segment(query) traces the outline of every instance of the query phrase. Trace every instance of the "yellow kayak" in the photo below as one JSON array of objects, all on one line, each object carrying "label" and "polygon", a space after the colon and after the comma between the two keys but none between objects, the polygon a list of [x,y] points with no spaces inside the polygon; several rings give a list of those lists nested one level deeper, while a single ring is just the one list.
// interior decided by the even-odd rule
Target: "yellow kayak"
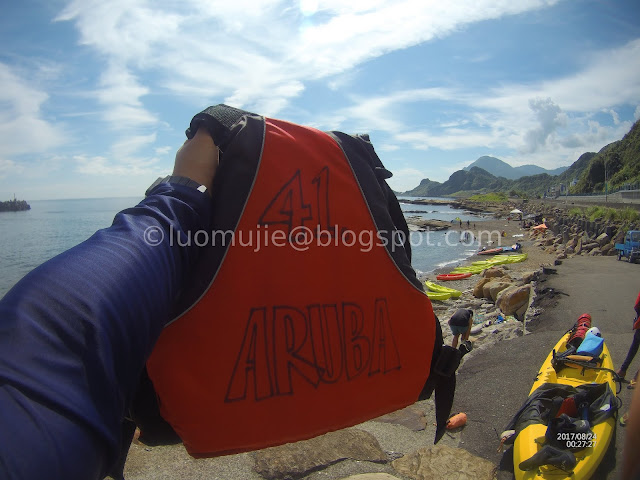
[{"label": "yellow kayak", "polygon": [[443,293],[449,293],[451,297],[456,298],[460,297],[462,293],[461,291],[452,288],[437,284],[433,282],[429,281],[425,281],[425,285],[428,287],[429,291]]},{"label": "yellow kayak", "polygon": [[[609,405],[616,402],[616,386],[612,371],[614,366],[606,343],[600,356],[601,361],[597,366],[611,371],[584,368],[569,362],[556,370],[552,365],[553,351],[549,354],[537,375],[529,395],[536,393],[557,385],[567,385],[572,387],[589,386],[589,388],[594,384],[608,384],[612,394],[612,401],[606,401],[603,408],[609,417],[590,426],[592,432],[587,434],[575,433],[564,433],[555,435],[566,435],[563,439],[572,442],[576,464],[571,473],[550,465],[544,465],[525,471],[519,468],[521,462],[531,458],[543,448],[547,426],[541,423],[530,424],[520,431],[515,440],[513,451],[514,459],[514,472],[516,480],[540,480],[544,479],[563,480],[590,479],[606,453],[615,431],[617,405]],[[570,334],[565,334],[554,348],[556,354],[564,352],[567,348],[566,344]]]},{"label": "yellow kayak", "polygon": [[505,264],[517,263],[525,261],[527,258],[527,254],[503,255],[497,255],[490,259],[472,262],[471,266],[463,266],[454,268],[451,273],[464,273],[469,272],[475,274],[480,273],[486,269],[495,266]]},{"label": "yellow kayak", "polygon": [[449,299],[452,295],[450,292],[437,292],[429,290],[425,292],[430,299],[433,300],[437,300],[441,301]]}]

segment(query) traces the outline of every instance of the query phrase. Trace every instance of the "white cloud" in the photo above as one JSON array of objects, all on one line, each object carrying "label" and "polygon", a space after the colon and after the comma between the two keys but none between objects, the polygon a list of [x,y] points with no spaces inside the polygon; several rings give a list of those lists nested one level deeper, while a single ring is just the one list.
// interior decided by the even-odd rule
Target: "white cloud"
[{"label": "white cloud", "polygon": [[22,173],[23,168],[11,160],[5,159],[0,158],[0,179],[4,179],[7,175],[11,174]]},{"label": "white cloud", "polygon": [[[635,40],[609,53],[597,53],[588,58],[582,70],[564,77],[542,81],[536,84],[511,84],[483,91],[473,91],[460,88],[432,88],[396,92],[372,98],[352,98],[353,106],[341,110],[343,125],[360,127],[363,131],[378,130],[388,133],[397,144],[420,150],[436,149],[451,150],[479,147],[507,150],[512,165],[532,163],[549,168],[570,164],[586,151],[597,151],[605,145],[622,137],[631,127],[630,122],[621,122],[614,108],[626,104],[636,105],[640,98],[640,64],[628,60],[640,57],[640,40]],[[471,113],[465,118],[456,113],[455,121],[441,121],[419,127],[407,122],[406,118],[413,118],[405,113],[408,108],[414,113],[428,109],[431,101],[452,105]],[[601,125],[589,118],[599,111],[610,112],[614,126]],[[640,106],[636,110],[636,118],[640,117]]]},{"label": "white cloud", "polygon": [[62,128],[46,119],[42,110],[49,97],[46,92],[30,84],[26,77],[7,65],[0,63],[0,123],[0,154],[6,158],[16,155],[41,153],[62,145],[64,141],[64,133]]},{"label": "white cloud", "polygon": [[173,147],[169,146],[162,146],[164,147],[159,147],[155,148],[155,151],[156,155],[166,155],[170,153],[173,149]]},{"label": "white cloud", "polygon": [[612,117],[612,119],[615,125],[617,125],[620,123],[620,119],[619,115],[614,109],[610,109],[608,112]]},{"label": "white cloud", "polygon": [[545,99],[538,98],[529,100],[529,106],[534,112],[539,123],[536,127],[527,131],[525,135],[526,148],[525,153],[533,153],[546,146],[548,138],[555,133],[559,127],[566,125],[567,121],[566,115],[562,112],[561,108],[557,105],[549,98]]},{"label": "white cloud", "polygon": [[389,185],[396,191],[403,192],[414,188],[419,184],[421,180],[428,177],[428,173],[419,169],[408,167],[393,170],[393,176],[388,181]]},{"label": "white cloud", "polygon": [[129,157],[144,147],[148,146],[156,141],[156,134],[154,133],[148,135],[130,136],[122,139],[112,146],[112,152],[115,158],[121,159]]},{"label": "white cloud", "polygon": [[127,177],[142,175],[152,177],[157,169],[155,166],[157,159],[136,159],[119,163],[113,162],[102,156],[96,156],[78,155],[73,157],[76,164],[76,172],[83,174],[95,176],[108,176],[113,175]]},{"label": "white cloud", "polygon": [[96,93],[97,101],[106,107],[102,117],[116,130],[129,130],[140,127],[156,124],[158,120],[155,115],[145,109],[141,101],[141,97],[149,93],[149,88],[142,86],[134,76],[123,65],[111,64],[101,76],[100,88]]},{"label": "white cloud", "polygon": [[[169,89],[173,94],[187,96],[202,105],[202,96],[209,100],[222,98],[235,105],[275,116],[305,89],[305,83],[311,80],[339,75],[372,58],[449,34],[470,23],[516,14],[553,5],[557,0],[526,0],[515,2],[488,0],[470,0],[455,3],[430,0],[405,0],[394,2],[363,0],[345,2],[341,0],[313,1],[272,0],[214,1],[187,0],[179,4],[122,0],[103,2],[96,0],[73,0],[56,19],[60,21],[73,21],[80,32],[82,42],[106,57],[108,67],[115,65],[132,77],[134,71],[154,73],[154,84]],[[145,118],[136,102],[146,93],[141,85],[127,92],[126,86],[132,86],[130,77],[114,82],[125,94],[127,110],[120,107],[110,119],[114,122],[130,115],[134,122]],[[111,96],[113,72],[107,72],[106,91],[110,100],[118,97]]]},{"label": "white cloud", "polygon": [[385,152],[390,152],[398,150],[400,148],[398,145],[394,144],[383,143],[376,146],[376,150],[378,151]]}]

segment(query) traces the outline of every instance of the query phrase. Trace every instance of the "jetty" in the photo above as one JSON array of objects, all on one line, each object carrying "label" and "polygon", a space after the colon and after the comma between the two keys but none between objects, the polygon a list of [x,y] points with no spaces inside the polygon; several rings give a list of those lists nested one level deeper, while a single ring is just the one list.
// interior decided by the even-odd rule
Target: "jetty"
[{"label": "jetty", "polygon": [[2,201],[0,203],[0,212],[11,211],[15,212],[18,211],[25,211],[31,209],[30,205],[24,200],[17,200],[14,195],[14,200]]}]

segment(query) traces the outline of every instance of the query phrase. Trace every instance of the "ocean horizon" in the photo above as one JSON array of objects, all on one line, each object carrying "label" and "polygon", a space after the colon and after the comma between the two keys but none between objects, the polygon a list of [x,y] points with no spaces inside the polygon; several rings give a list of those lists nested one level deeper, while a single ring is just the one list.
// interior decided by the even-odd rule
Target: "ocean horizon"
[{"label": "ocean horizon", "polygon": [[[28,273],[42,263],[86,240],[98,230],[109,227],[117,213],[138,203],[142,197],[116,197],[108,198],[41,200],[30,201],[31,209],[26,211],[0,213],[0,246],[2,253],[0,257],[0,298]],[[412,232],[410,238],[412,249],[412,265],[418,274],[425,274],[448,265],[456,265],[475,253],[478,245],[460,241],[458,230],[434,232]],[[483,217],[444,205],[421,205],[400,203],[406,217],[415,216],[422,218],[449,221],[460,218],[464,224],[468,220],[472,223]],[[416,197],[398,197],[403,199]]]}]

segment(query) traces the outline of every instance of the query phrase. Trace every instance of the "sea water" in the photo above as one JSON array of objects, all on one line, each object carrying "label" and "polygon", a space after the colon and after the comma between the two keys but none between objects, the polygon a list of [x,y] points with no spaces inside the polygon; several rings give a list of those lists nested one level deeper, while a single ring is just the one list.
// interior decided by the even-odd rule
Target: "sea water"
[{"label": "sea water", "polygon": [[87,239],[98,230],[110,226],[117,212],[137,204],[142,198],[104,198],[102,199],[77,199],[29,201],[32,210],[17,212],[0,212],[0,298],[4,295],[9,289],[31,270],[47,260]]},{"label": "sea water", "polygon": [[[98,230],[109,226],[119,211],[137,204],[141,198],[105,198],[101,199],[50,200],[30,201],[31,210],[19,212],[0,212],[0,298],[27,273],[45,261],[85,240]],[[478,250],[477,245],[460,241],[460,227],[446,232],[413,232],[410,237],[412,248],[412,264],[418,273],[427,273],[444,266],[457,264]],[[425,219],[437,219],[450,222],[457,218],[462,220],[464,231],[468,219],[471,226],[480,217],[443,205],[419,205],[401,203],[403,211],[419,211],[419,213],[406,213],[405,216],[418,216]],[[459,220],[455,220],[454,226],[459,227]]]},{"label": "sea water", "polygon": [[[433,219],[451,222],[452,228],[441,231],[413,232],[409,235],[412,252],[412,265],[418,275],[426,274],[440,268],[449,266],[452,268],[478,252],[479,246],[470,231],[469,237],[465,237],[465,232],[474,230],[475,221],[483,220],[483,216],[457,209],[445,204],[413,204],[401,203],[409,197],[399,197],[401,208],[406,218],[417,217],[421,219]],[[445,200],[441,198],[425,198],[425,200]]]}]

